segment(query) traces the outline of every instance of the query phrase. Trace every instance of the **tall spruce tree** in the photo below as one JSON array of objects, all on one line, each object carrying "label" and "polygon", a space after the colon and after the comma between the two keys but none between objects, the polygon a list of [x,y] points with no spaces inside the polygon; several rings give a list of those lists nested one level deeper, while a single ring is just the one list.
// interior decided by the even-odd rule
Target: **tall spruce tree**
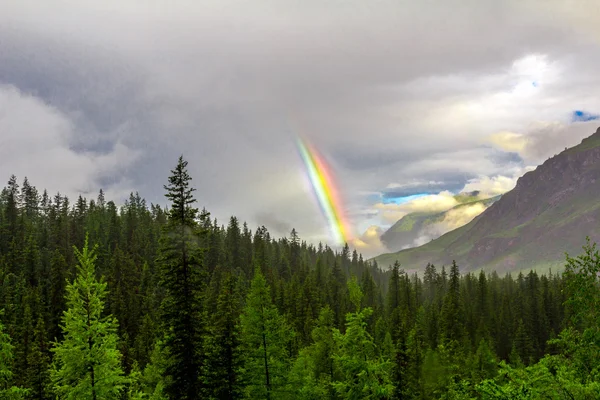
[{"label": "tall spruce tree", "polygon": [[101,399],[118,399],[126,381],[121,366],[121,355],[117,348],[117,321],[111,316],[103,317],[104,301],[107,294],[106,283],[97,280],[95,276],[95,249],[89,250],[87,237],[82,252],[75,248],[75,255],[79,262],[77,278],[66,287],[67,308],[62,318],[64,338],[62,342],[56,344],[51,350],[54,354],[54,367],[51,372],[53,387],[58,398],[71,400],[82,399],[100,400]]},{"label": "tall spruce tree", "polygon": [[269,287],[262,273],[257,268],[246,301],[246,306],[241,314],[242,342],[245,353],[245,362],[244,369],[246,384],[246,397],[252,399],[262,399],[273,400],[287,397],[287,373],[291,361],[286,348],[289,341],[293,339],[293,333],[272,302]]},{"label": "tall spruce tree", "polygon": [[464,338],[464,326],[463,307],[460,292],[460,280],[459,269],[456,263],[453,261],[450,274],[448,291],[446,294],[441,312],[442,334],[443,339],[447,342],[454,342],[455,345],[461,345]]},{"label": "tall spruce tree", "polygon": [[176,167],[169,178],[169,184],[164,186],[167,198],[171,201],[171,207],[168,213],[168,221],[163,230],[160,240],[158,263],[161,273],[161,285],[165,291],[165,297],[162,304],[162,319],[165,336],[165,342],[170,358],[170,362],[166,369],[166,375],[170,378],[166,391],[172,400],[187,399],[199,399],[201,395],[200,371],[203,365],[202,346],[202,338],[205,328],[205,324],[202,309],[202,293],[203,285],[202,254],[200,246],[199,229],[196,219],[198,210],[192,206],[195,202],[193,194],[194,189],[190,185],[191,178],[187,171],[187,162],[180,156]]}]

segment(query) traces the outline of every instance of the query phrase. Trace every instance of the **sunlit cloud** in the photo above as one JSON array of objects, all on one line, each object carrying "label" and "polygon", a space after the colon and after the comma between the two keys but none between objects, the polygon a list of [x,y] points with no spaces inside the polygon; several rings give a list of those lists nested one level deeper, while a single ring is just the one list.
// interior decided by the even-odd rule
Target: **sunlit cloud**
[{"label": "sunlit cloud", "polygon": [[383,231],[380,227],[376,226],[370,226],[363,234],[358,237],[352,239],[349,245],[356,249],[357,251],[361,252],[364,256],[368,257],[380,254],[383,252],[387,251],[387,249],[383,243],[381,242],[380,237]]},{"label": "sunlit cloud", "polygon": [[389,203],[390,204],[378,203],[372,207],[379,211],[382,219],[385,223],[393,223],[409,213],[416,212],[439,212],[447,210],[458,204],[459,204],[451,192],[446,191],[433,195],[428,195],[416,198],[408,202],[399,204]]}]

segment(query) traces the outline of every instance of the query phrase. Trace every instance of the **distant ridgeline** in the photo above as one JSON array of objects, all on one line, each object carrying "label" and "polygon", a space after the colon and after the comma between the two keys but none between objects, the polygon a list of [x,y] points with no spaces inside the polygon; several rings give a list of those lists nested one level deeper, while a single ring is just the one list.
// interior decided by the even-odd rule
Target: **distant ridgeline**
[{"label": "distant ridgeline", "polygon": [[534,269],[538,271],[562,270],[564,263],[564,253],[575,254],[581,252],[581,245],[588,235],[594,243],[600,240],[600,164],[600,129],[577,145],[547,160],[533,171],[528,172],[518,180],[515,188],[505,194],[469,223],[419,247],[382,255],[375,258],[381,267],[388,268],[397,260],[405,269],[422,271],[429,261],[437,265],[448,265],[455,259],[463,270],[472,271],[480,270],[504,272],[527,271]]},{"label": "distant ridgeline", "polygon": [[[471,221],[465,218],[472,219],[500,198],[500,195],[488,198],[481,198],[481,194],[477,191],[474,192],[460,193],[454,196],[458,204],[448,210],[440,212],[413,212],[406,215],[399,220],[381,235],[381,240],[390,251],[397,251],[408,248],[416,247],[439,237],[459,224],[465,224]],[[463,222],[453,220],[458,216]]]},{"label": "distant ridgeline", "polygon": [[76,398],[81,399],[347,399],[514,398],[525,389],[535,399],[566,390],[576,398],[596,392],[600,362],[599,340],[582,338],[598,338],[597,289],[598,257],[589,249],[587,258],[571,261],[566,274],[500,276],[496,273],[460,275],[458,264],[447,268],[428,265],[420,278],[395,266],[385,272],[345,246],[341,252],[305,243],[294,229],[288,238],[273,239],[264,226],[252,231],[233,216],[224,227],[205,210],[197,211],[186,162],[181,157],[167,184],[168,211],[145,201],[133,193],[121,208],[100,193],[93,201],[79,197],[72,205],[65,196],[41,193],[25,179],[20,186],[12,176],[0,195],[0,345],[0,399]]}]

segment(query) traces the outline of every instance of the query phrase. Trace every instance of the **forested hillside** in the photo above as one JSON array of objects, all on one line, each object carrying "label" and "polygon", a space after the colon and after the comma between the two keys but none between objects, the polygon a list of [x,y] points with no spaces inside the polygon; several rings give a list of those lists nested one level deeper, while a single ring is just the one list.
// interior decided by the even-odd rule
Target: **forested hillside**
[{"label": "forested hillside", "polygon": [[165,187],[169,210],[146,202],[134,193],[121,208],[100,193],[96,199],[77,198],[74,202],[59,194],[52,195],[12,176],[0,196],[0,373],[0,398],[7,399],[404,399],[476,399],[598,398],[600,373],[599,294],[597,275],[600,268],[599,254],[590,246],[582,257],[568,260],[565,274],[536,275],[460,274],[460,266],[428,266],[422,278],[405,273],[398,264],[385,273],[346,247],[337,252],[324,245],[306,244],[294,229],[288,238],[272,238],[264,226],[253,230],[233,217],[225,224],[212,219],[208,211],[195,208],[203,193],[195,191],[184,160],[180,158]]}]

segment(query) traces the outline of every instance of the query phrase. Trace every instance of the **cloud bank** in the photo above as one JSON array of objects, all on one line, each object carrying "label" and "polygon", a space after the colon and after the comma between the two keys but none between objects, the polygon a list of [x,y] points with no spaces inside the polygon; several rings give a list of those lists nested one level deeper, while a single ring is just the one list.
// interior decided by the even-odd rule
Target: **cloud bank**
[{"label": "cloud bank", "polygon": [[[137,189],[148,201],[165,205],[162,186],[180,153],[188,160],[198,201],[222,222],[234,214],[254,227],[262,223],[279,235],[293,226],[310,242],[331,241],[327,221],[321,214],[295,146],[295,135],[306,135],[331,164],[357,238],[371,226],[385,227],[407,211],[451,206],[447,193],[477,186],[494,194],[505,189],[525,170],[595,131],[586,119],[600,113],[600,27],[600,12],[592,0],[576,8],[561,0],[548,0],[541,9],[538,1],[405,1],[351,2],[279,0],[250,3],[241,0],[159,1],[108,0],[104,2],[0,0],[0,99],[1,176],[28,176],[34,185],[75,195],[103,188],[118,199]],[[397,207],[384,200],[425,193],[422,203]],[[584,113],[573,123],[573,111]]]}]

